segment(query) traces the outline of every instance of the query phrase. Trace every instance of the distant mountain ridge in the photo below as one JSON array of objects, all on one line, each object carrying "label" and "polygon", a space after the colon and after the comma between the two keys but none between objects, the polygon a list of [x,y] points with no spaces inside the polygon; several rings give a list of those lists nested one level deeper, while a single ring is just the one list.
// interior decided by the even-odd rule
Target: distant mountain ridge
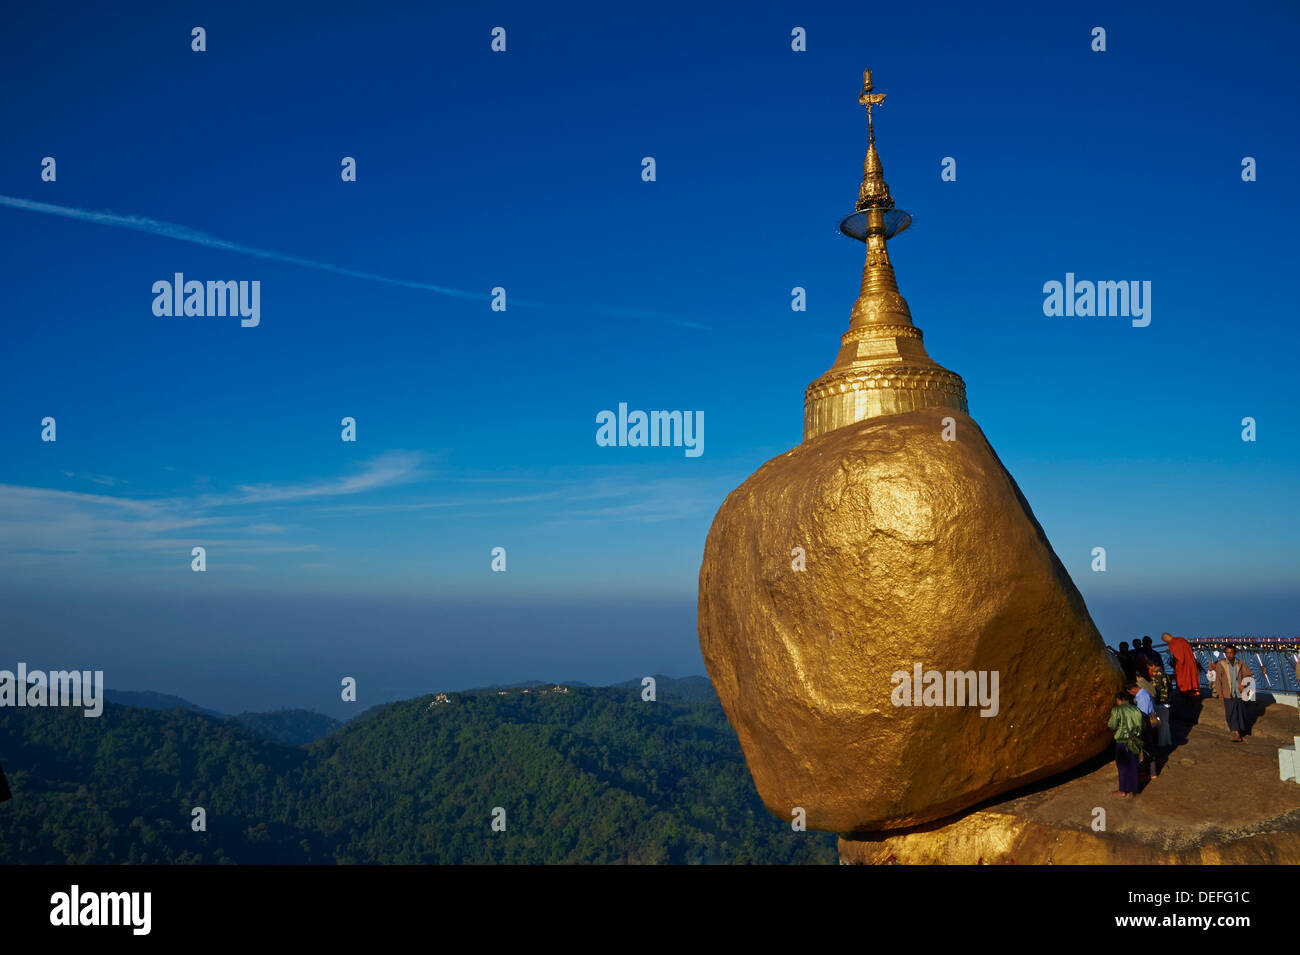
[{"label": "distant mountain ridge", "polygon": [[328,735],[343,725],[341,721],[312,710],[298,709],[283,709],[265,712],[246,712],[232,716],[200,706],[181,697],[150,691],[131,691],[105,688],[105,702],[153,710],[164,710],[178,709],[225,721],[237,723],[262,738],[290,746],[303,745]]},{"label": "distant mountain ridge", "polygon": [[[264,739],[290,746],[303,745],[325,737],[347,724],[366,717],[389,704],[381,703],[367,708],[345,722],[313,710],[289,708],[260,712],[244,712],[233,716],[200,706],[181,697],[152,691],[135,691],[106,688],[104,692],[106,702],[157,710],[181,709],[224,720],[234,721]],[[655,673],[656,695],[687,700],[716,702],[717,698],[708,677],[694,675],[678,678]],[[580,689],[597,689],[580,681],[553,682],[531,680],[508,684],[496,684],[464,690],[443,692],[466,694],[503,691],[509,692],[557,686]],[[643,690],[643,677],[612,684],[608,688]]]},{"label": "distant mountain ridge", "polygon": [[[656,696],[661,694],[671,697],[696,700],[716,700],[716,694],[709,679],[705,676],[693,675],[677,678],[655,673],[653,677],[656,682]],[[460,691],[445,691],[449,693],[455,692],[472,693],[491,691],[548,688],[555,686],[573,688],[596,689],[610,688],[643,690],[643,676],[598,687],[578,681],[542,681],[532,680],[509,684],[496,684]]]},{"label": "distant mountain ridge", "polygon": [[[694,675],[678,678],[674,678],[655,674],[656,686],[656,694],[688,700],[717,702],[717,696],[711,682],[707,677]],[[613,684],[614,687],[635,689],[639,692],[643,690],[643,677]]]},{"label": "distant mountain ridge", "polygon": [[151,691],[135,691],[106,688],[104,694],[106,702],[152,709],[162,709],[179,708],[223,719],[227,714],[200,706],[180,697]]}]

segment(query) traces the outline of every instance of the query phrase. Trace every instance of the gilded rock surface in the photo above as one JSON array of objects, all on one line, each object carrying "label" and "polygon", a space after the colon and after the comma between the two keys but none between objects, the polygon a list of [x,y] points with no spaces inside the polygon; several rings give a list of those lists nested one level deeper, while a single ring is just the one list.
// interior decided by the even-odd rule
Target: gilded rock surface
[{"label": "gilded rock surface", "polygon": [[[698,627],[705,663],[766,806],[788,820],[802,807],[809,828],[849,833],[912,826],[950,815],[984,800],[1073,766],[1103,750],[1111,738],[1105,722],[1121,678],[1079,595],[1015,484],[972,418],[953,408],[933,407],[859,421],[814,437],[766,464],[723,502],[708,536],[700,576]],[[975,705],[897,705],[903,683],[895,674],[914,675],[919,671],[997,673],[997,711]],[[953,695],[929,699],[955,704]]]},{"label": "gilded rock surface", "polygon": [[931,865],[1300,865],[1300,834],[1293,819],[1289,830],[1270,828],[1219,841],[1170,848],[1148,840],[1108,839],[1086,830],[1038,826],[1007,814],[976,812],[933,833],[912,832],[884,838],[878,842],[840,838],[840,864]]}]

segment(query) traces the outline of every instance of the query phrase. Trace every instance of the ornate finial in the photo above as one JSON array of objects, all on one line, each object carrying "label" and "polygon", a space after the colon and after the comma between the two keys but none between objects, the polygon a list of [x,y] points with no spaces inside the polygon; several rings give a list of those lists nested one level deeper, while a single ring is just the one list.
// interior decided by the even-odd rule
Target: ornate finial
[{"label": "ornate finial", "polygon": [[860,103],[868,109],[869,143],[856,209],[840,223],[841,232],[868,245],[859,297],[851,310],[849,331],[842,336],[840,352],[831,368],[808,387],[805,397],[805,440],[868,418],[937,406],[967,411],[963,379],[933,361],[923,347],[921,330],[913,324],[908,304],[898,289],[886,243],[910,225],[910,215],[895,207],[875,145],[871,110],[884,102],[885,94],[874,93],[870,69],[864,71]]},{"label": "ornate finial", "polygon": [[[883,170],[875,146],[874,126],[872,116],[872,109],[883,104],[887,94],[874,92],[871,70],[863,70],[863,88],[858,100],[867,110],[869,135],[867,155],[863,167],[863,177],[855,210],[861,214],[871,208],[892,209],[894,203],[888,186],[883,177]],[[865,234],[848,233],[856,238],[865,239]],[[889,233],[889,235],[906,227],[905,221],[899,228]]]},{"label": "ornate finial", "polygon": [[863,89],[858,101],[867,108],[869,135],[869,144],[874,144],[874,129],[871,112],[872,108],[883,104],[887,94],[879,94],[873,93],[873,85],[871,71],[867,68],[863,73]]}]

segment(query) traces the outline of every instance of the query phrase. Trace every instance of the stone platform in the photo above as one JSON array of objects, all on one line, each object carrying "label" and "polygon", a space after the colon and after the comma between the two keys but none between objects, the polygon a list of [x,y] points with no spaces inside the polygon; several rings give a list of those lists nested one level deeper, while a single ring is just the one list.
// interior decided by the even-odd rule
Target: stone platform
[{"label": "stone platform", "polygon": [[[839,838],[841,864],[1300,864],[1300,784],[1279,780],[1279,748],[1293,744],[1300,728],[1296,709],[1274,702],[1258,702],[1252,734],[1245,743],[1233,743],[1225,722],[1221,700],[1205,699],[1196,725],[1173,722],[1174,749],[1160,758],[1159,779],[1144,782],[1139,795],[1125,799],[1113,794],[1118,784],[1112,749],[1078,768],[946,820],[909,829]],[[1105,832],[1092,829],[1097,807],[1105,810]]]}]

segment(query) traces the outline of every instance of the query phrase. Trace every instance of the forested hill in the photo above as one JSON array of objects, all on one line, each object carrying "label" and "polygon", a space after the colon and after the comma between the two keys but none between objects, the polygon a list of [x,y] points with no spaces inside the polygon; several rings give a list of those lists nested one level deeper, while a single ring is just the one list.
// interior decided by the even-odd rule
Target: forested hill
[{"label": "forested hill", "polygon": [[[322,739],[296,748],[261,737],[239,723],[181,709],[155,710],[107,703],[100,718],[85,718],[79,709],[0,708],[0,755],[14,798],[0,805],[0,862],[81,863],[738,863],[834,863],[834,835],[797,831],[762,807],[733,732],[712,695],[684,699],[662,684],[656,702],[642,702],[640,687],[572,688],[560,693],[543,686],[446,694],[449,702],[437,703],[432,695],[375,708]],[[192,808],[205,808],[207,832],[191,831]],[[506,831],[492,831],[493,810],[504,809]]]}]

